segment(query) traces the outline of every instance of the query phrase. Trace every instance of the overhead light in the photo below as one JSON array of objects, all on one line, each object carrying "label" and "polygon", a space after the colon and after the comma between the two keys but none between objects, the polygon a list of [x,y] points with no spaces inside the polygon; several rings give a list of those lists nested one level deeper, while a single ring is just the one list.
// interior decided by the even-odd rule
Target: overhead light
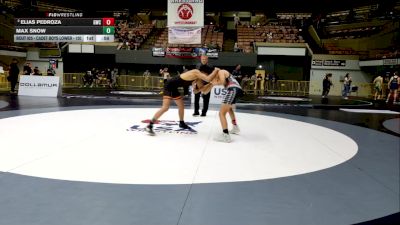
[{"label": "overhead light", "polygon": [[258,65],[258,68],[261,69],[264,67],[262,65]]}]

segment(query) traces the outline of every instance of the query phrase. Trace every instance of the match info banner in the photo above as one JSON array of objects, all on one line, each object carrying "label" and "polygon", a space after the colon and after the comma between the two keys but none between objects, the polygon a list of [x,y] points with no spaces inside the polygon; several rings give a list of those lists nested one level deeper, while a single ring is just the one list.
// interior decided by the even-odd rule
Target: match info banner
[{"label": "match info banner", "polygon": [[201,28],[169,28],[168,31],[168,43],[171,44],[201,44]]},{"label": "match info banner", "polygon": [[104,27],[100,26],[38,26],[34,27],[24,26],[17,26],[19,27],[15,27],[14,34],[21,35],[43,35],[62,34],[66,35],[67,34],[77,35],[82,34],[89,34],[114,35],[115,31],[115,28],[111,26]]},{"label": "match info banner", "polygon": [[77,43],[86,42],[114,42],[114,35],[14,35],[14,42],[79,42]]},{"label": "match info banner", "polygon": [[167,15],[168,23],[168,27],[204,27],[204,0],[168,0],[168,17]]},{"label": "match info banner", "polygon": [[25,96],[33,96],[52,97],[56,97],[61,95],[61,92],[60,77],[56,76],[34,76],[22,75],[24,76],[20,76],[18,95]]},{"label": "match info banner", "polygon": [[16,27],[21,26],[28,26],[32,27],[39,26],[114,26],[115,24],[115,19],[113,18],[15,18],[14,23]]}]

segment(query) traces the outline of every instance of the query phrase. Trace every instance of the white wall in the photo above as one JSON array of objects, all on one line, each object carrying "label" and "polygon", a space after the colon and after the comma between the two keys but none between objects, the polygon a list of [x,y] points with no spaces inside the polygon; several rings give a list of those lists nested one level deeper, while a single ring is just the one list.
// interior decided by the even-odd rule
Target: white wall
[{"label": "white wall", "polygon": [[306,54],[306,48],[302,48],[286,47],[265,47],[259,46],[257,49],[258,55],[275,55],[294,56],[305,56]]},{"label": "white wall", "polygon": [[366,85],[372,81],[372,76],[360,70],[359,64],[359,60],[346,60],[346,66],[342,67],[334,66],[312,66],[310,73],[310,86],[309,95],[322,95],[322,82],[324,78],[327,73],[332,73],[332,81],[334,86],[332,86],[329,95],[332,96],[340,96],[343,88],[343,84],[341,81],[347,72],[352,78],[352,86],[358,86],[360,91],[359,90],[358,96],[367,97],[370,93],[369,87]]}]

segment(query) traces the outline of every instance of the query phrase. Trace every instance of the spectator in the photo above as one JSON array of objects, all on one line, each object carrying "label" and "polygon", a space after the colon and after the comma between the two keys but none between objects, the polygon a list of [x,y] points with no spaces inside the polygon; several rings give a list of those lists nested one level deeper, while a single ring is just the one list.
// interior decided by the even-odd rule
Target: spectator
[{"label": "spectator", "polygon": [[236,29],[240,22],[240,17],[236,14],[232,15],[234,16],[234,23],[235,29]]},{"label": "spectator", "polygon": [[273,94],[277,89],[277,84],[278,78],[276,72],[272,72],[274,73],[270,73],[267,75],[268,87],[267,89],[271,90],[271,94]]},{"label": "spectator", "polygon": [[393,103],[396,102],[398,90],[399,88],[400,79],[398,75],[398,72],[394,72],[394,74],[390,79],[388,83],[388,88],[390,92],[389,93],[387,97],[386,103],[388,103],[391,95],[393,94]]},{"label": "spectator", "polygon": [[17,59],[13,58],[11,63],[9,67],[9,76],[7,78],[11,85],[11,93],[16,93],[15,88],[16,85],[18,80],[18,76],[20,71],[17,64],[18,63]]},{"label": "spectator", "polygon": [[208,49],[216,49],[217,46],[216,45],[212,40],[208,45],[208,47],[207,45]]},{"label": "spectator", "polygon": [[147,70],[143,73],[144,89],[150,89],[150,82],[151,72],[150,74],[149,70]]},{"label": "spectator", "polygon": [[248,90],[248,86],[250,81],[250,79],[249,75],[244,75],[242,80],[240,84],[241,84],[241,86],[244,91]]},{"label": "spectator", "polygon": [[374,92],[375,90],[374,96],[374,100],[381,99],[382,95],[382,89],[383,77],[380,75],[378,75],[374,80],[373,82],[374,86]]},{"label": "spectator", "polygon": [[169,71],[168,73],[168,69],[166,66],[164,69],[160,69],[160,72],[159,72],[161,76],[162,76],[164,80],[164,85],[171,77]]},{"label": "spectator", "polygon": [[221,30],[221,29],[219,25],[220,24],[216,24],[213,29],[214,32],[220,32]]},{"label": "spectator", "polygon": [[33,71],[34,71],[32,75],[34,75],[41,76],[42,74],[38,68],[37,66],[36,66]]},{"label": "spectator", "polygon": [[216,47],[215,47],[218,52],[222,51],[222,50],[219,44],[217,43],[216,42]]},{"label": "spectator", "polygon": [[107,68],[105,72],[106,77],[108,86],[111,88],[112,88],[112,72],[110,68]]},{"label": "spectator", "polygon": [[93,81],[91,87],[95,86],[96,88],[100,82],[99,78],[100,80],[100,77],[99,70],[98,70],[94,68],[93,68],[91,73],[93,78]]},{"label": "spectator", "polygon": [[267,35],[267,40],[268,42],[272,42],[273,38],[273,36],[272,32],[269,32]]},{"label": "spectator", "polygon": [[322,98],[327,98],[328,94],[329,94],[330,88],[333,84],[331,80],[332,76],[332,74],[330,73],[328,73],[323,80],[323,89]]},{"label": "spectator", "polygon": [[144,38],[143,37],[138,30],[137,32],[136,30],[135,35],[135,36],[133,40],[134,50],[138,50],[139,45],[141,44]]},{"label": "spectator", "polygon": [[111,86],[114,87],[118,86],[118,78],[117,80],[118,76],[118,69],[116,68],[115,67],[111,73],[111,75],[112,81]]},{"label": "spectator", "polygon": [[83,87],[86,87],[87,84],[90,88],[93,82],[93,77],[91,71],[87,71],[83,77],[82,78],[83,83]]},{"label": "spectator", "polygon": [[274,90],[278,91],[279,87],[277,84],[277,83],[279,79],[279,78],[276,72],[273,72],[272,75],[272,84],[273,90]]},{"label": "spectator", "polygon": [[241,69],[241,65],[239,64],[237,64],[231,74],[232,74],[235,79],[240,83],[241,83],[242,78]]},{"label": "spectator", "polygon": [[55,74],[55,72],[53,68],[51,67],[47,69],[47,76],[54,76]]},{"label": "spectator", "polygon": [[255,90],[256,86],[257,78],[257,74],[253,74],[250,78],[249,87],[249,89]]},{"label": "spectator", "polygon": [[184,65],[182,68],[182,73],[184,73],[188,71],[188,70]]},{"label": "spectator", "polygon": [[265,76],[265,90],[272,90],[272,75],[273,74],[269,73]]},{"label": "spectator", "polygon": [[27,62],[23,68],[23,75],[30,75],[34,72],[32,70],[31,63],[29,62]]},{"label": "spectator", "polygon": [[103,86],[103,88],[106,83],[107,83],[108,85],[106,72],[105,70],[101,70],[98,74],[98,84]]},{"label": "spectator", "polygon": [[261,74],[257,74],[256,78],[256,82],[255,86],[256,92],[263,94],[262,84],[263,78]]},{"label": "spectator", "polygon": [[351,84],[352,80],[349,74],[350,73],[347,73],[344,78],[344,81],[343,86],[344,84],[342,95],[344,99],[348,99],[349,91],[350,93]]},{"label": "spectator", "polygon": [[240,49],[237,42],[235,42],[234,47],[234,52],[240,52]]}]

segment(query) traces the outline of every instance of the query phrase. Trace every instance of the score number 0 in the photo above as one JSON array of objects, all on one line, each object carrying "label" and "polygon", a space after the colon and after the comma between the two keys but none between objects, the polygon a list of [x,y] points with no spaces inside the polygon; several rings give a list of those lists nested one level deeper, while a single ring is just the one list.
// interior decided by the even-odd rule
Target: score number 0
[{"label": "score number 0", "polygon": [[115,28],[114,29],[115,19],[113,18],[104,18],[102,19],[103,25],[103,34],[114,34]]},{"label": "score number 0", "polygon": [[102,19],[103,25],[104,26],[114,26],[115,22],[115,19],[113,18],[104,18]]}]

